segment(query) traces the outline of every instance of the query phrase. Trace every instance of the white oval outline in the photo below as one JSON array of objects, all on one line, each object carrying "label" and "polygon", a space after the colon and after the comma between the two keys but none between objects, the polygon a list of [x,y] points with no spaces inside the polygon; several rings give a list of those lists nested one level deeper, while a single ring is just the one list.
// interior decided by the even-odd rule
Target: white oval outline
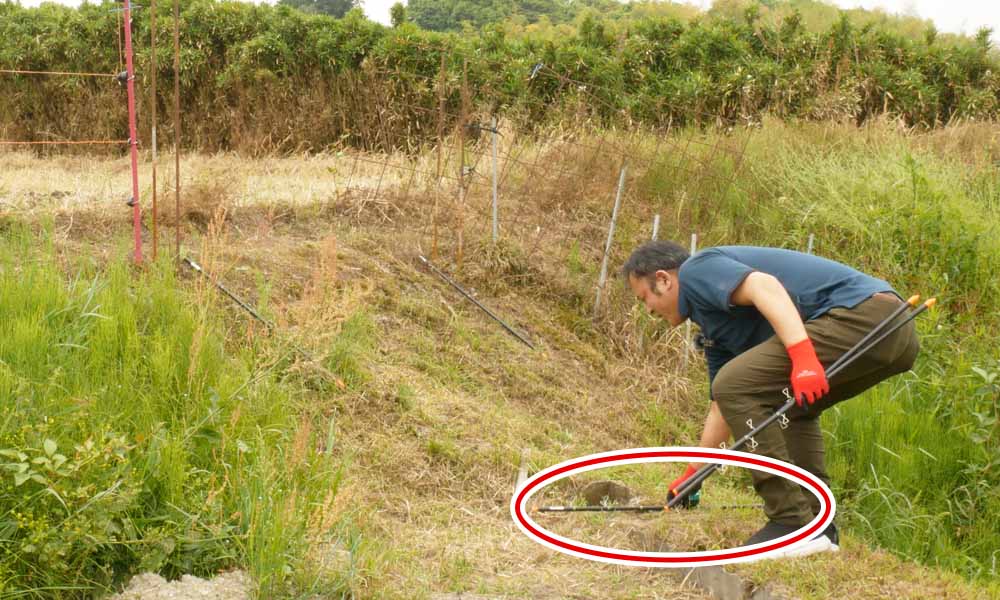
[{"label": "white oval outline", "polygon": [[[648,447],[620,450],[586,455],[553,465],[535,474],[515,489],[510,501],[510,514],[516,526],[531,540],[550,549],[567,555],[594,561],[627,566],[675,568],[721,565],[760,560],[797,549],[812,540],[808,538],[766,552],[727,559],[682,561],[666,563],[640,560],[644,558],[700,558],[730,553],[737,549],[750,550],[780,542],[793,537],[821,522],[816,531],[822,531],[833,521],[836,511],[836,501],[830,488],[814,475],[793,464],[757,454],[712,448],[690,447]],[[697,452],[715,456],[716,460],[706,461],[767,472],[800,484],[817,497],[820,503],[819,515],[802,527],[782,537],[758,544],[727,549],[696,552],[643,552],[593,545],[559,535],[539,525],[531,516],[527,508],[528,501],[539,491],[564,478],[588,471],[633,464],[681,462],[690,462],[689,458],[657,456],[610,461],[571,469],[554,477],[525,495],[520,504],[520,513],[537,530],[561,542],[591,550],[629,556],[630,560],[595,556],[561,547],[538,537],[518,520],[517,499],[523,489],[552,472],[573,464],[591,460],[637,453],[666,452]],[[801,480],[776,469],[759,465],[751,466],[726,456],[740,456],[782,467],[798,474]],[[801,479],[826,491],[830,499],[829,510],[824,520],[827,504],[819,493],[805,485]]]}]

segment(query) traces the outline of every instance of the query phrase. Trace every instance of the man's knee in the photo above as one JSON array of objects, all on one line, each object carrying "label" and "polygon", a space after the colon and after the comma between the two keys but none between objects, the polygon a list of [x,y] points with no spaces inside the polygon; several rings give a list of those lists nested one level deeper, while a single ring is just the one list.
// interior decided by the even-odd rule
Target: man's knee
[{"label": "man's knee", "polygon": [[712,399],[720,404],[720,408],[724,405],[728,405],[734,396],[734,393],[740,388],[737,380],[738,371],[732,363],[726,363],[717,373],[711,384],[711,391]]},{"label": "man's knee", "polygon": [[920,347],[919,340],[915,334],[911,337],[910,343],[906,347],[894,365],[899,373],[905,372],[911,370],[919,353]]}]

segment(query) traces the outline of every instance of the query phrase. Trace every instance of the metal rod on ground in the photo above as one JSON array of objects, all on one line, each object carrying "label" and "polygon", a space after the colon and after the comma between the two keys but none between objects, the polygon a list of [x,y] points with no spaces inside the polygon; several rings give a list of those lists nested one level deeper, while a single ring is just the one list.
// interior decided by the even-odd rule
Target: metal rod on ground
[{"label": "metal rod on ground", "polygon": [[659,227],[660,223],[660,214],[655,214],[654,217],[651,240],[656,240],[658,236]]},{"label": "metal rod on ground", "polygon": [[[533,512],[663,512],[667,508],[662,505],[618,506],[589,505],[591,506],[548,506],[536,508]],[[747,509],[758,509],[764,506],[761,504],[743,504],[739,505],[706,506],[705,509],[720,510]]]},{"label": "metal rod on ground", "polygon": [[599,309],[603,290],[606,281],[608,264],[613,237],[620,208],[626,173],[626,167],[623,163],[620,174],[614,206],[605,249],[599,279],[594,310],[596,315]]},{"label": "metal rod on ground", "polygon": [[[271,331],[277,331],[277,326],[271,321],[262,316],[249,304],[242,300],[221,283],[216,280],[207,274],[199,264],[189,258],[186,257],[182,260],[192,269],[209,280],[214,286],[235,302],[255,319],[266,326]],[[331,372],[320,365],[318,360],[309,352],[300,346],[292,342],[285,340],[287,344],[304,358],[310,362],[315,369],[335,383],[342,386],[342,381]]]},{"label": "metal rod on ground", "polygon": [[[691,322],[688,318],[685,325],[685,341],[682,364],[682,368],[686,370],[691,352],[691,348],[692,344],[691,339]],[[697,248],[697,233],[692,233],[690,247],[690,255],[694,255]]]},{"label": "metal rod on ground", "polygon": [[[915,296],[896,310],[836,361],[827,371],[827,379],[830,380],[855,360],[900,328],[914,319],[936,303],[936,298],[931,298],[898,323],[889,327],[889,324],[920,298]],[[681,502],[718,468],[719,464],[706,464],[674,491],[675,497],[668,502],[667,508],[672,508]],[[794,398],[790,398],[777,411],[738,440],[729,449],[738,450],[761,431],[780,418],[797,403]]]},{"label": "metal rod on ground", "polygon": [[428,259],[421,255],[417,257],[439,277],[457,290],[464,296],[500,324],[503,328],[533,350],[534,346],[523,336],[507,324],[491,311],[477,300],[462,287],[432,264]]},{"label": "metal rod on ground", "polygon": [[497,144],[498,146],[497,120],[494,115],[491,122],[492,132],[491,130],[492,142],[492,195],[493,199],[492,214],[492,233],[493,243],[496,244],[498,240],[498,171]]},{"label": "metal rod on ground", "polygon": [[221,291],[229,297],[250,314],[254,318],[270,329],[275,329],[275,324],[261,315],[250,305],[239,298],[223,285],[213,278],[209,277],[199,264],[189,258],[184,258],[183,262],[200,274],[205,276]]},{"label": "metal rod on ground", "polygon": [[807,248],[807,252],[808,254],[812,254],[814,245],[815,235],[811,233],[810,234],[808,239]]}]

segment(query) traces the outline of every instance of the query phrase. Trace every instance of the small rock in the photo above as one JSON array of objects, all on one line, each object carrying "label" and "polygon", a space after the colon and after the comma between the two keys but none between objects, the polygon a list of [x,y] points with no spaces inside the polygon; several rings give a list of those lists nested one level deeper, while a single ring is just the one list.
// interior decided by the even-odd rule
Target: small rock
[{"label": "small rock", "polygon": [[232,571],[220,574],[211,580],[207,580],[191,575],[185,575],[178,581],[169,582],[157,574],[151,573],[140,574],[131,579],[126,589],[120,594],[113,596],[110,600],[251,600],[251,579],[244,571]]}]

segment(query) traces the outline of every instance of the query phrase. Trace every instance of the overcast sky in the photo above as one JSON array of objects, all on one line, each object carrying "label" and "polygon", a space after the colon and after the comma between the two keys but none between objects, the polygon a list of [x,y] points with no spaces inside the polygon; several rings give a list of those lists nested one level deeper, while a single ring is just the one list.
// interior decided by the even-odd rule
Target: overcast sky
[{"label": "overcast sky", "polygon": [[[889,13],[899,13],[931,19],[940,31],[973,34],[981,27],[991,27],[994,31],[994,39],[1000,40],[1000,1],[996,0],[831,0],[834,4],[846,8],[862,7],[867,9],[880,8]],[[370,19],[389,24],[389,7],[398,0],[362,0],[363,8]],[[711,5],[711,0],[687,0],[687,3],[707,8]],[[43,0],[20,0],[24,6],[36,6]],[[54,0],[60,3],[71,5],[79,4],[80,0]]]},{"label": "overcast sky", "polygon": [[[862,7],[867,9],[882,8],[888,13],[902,13],[931,19],[940,31],[974,34],[982,26],[992,27],[996,33],[1000,33],[1000,1],[996,0],[832,0],[833,4],[846,8]],[[389,7],[398,0],[362,0],[363,7],[370,19],[389,24]],[[707,8],[711,6],[711,0],[688,0],[688,3]]]}]

